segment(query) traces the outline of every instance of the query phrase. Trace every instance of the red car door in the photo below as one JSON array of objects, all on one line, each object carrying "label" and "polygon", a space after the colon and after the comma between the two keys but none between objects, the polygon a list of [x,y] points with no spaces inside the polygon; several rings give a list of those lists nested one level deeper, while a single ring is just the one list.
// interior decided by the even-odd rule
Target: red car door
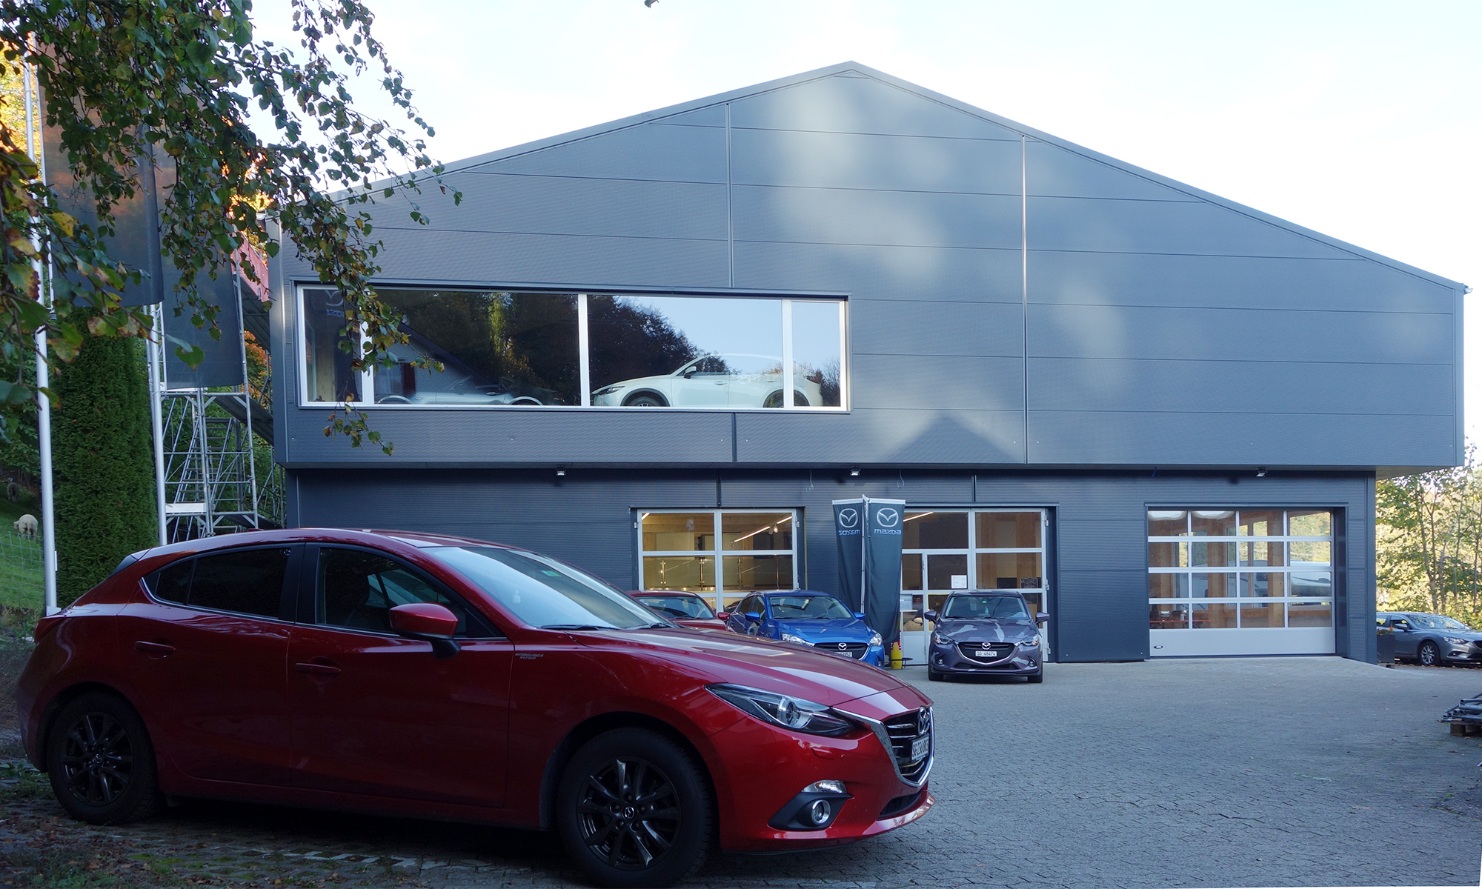
[{"label": "red car door", "polygon": [[267,784],[286,783],[290,774],[289,722],[284,667],[291,623],[282,618],[284,582],[292,547],[271,547],[222,552],[176,562],[149,579],[153,599],[127,605],[119,622],[119,641],[128,652],[127,676],[137,690],[146,721],[158,736],[156,749],[186,775],[201,779]]},{"label": "red car door", "polygon": [[[315,623],[295,626],[288,644],[288,682],[297,786],[313,789],[494,807],[503,805],[506,781],[508,704],[513,645],[457,599],[418,571],[380,554],[346,548],[320,547],[314,555]],[[390,631],[385,609],[415,601],[436,601],[460,613],[460,651],[448,658],[436,658],[428,641],[398,637]]]}]

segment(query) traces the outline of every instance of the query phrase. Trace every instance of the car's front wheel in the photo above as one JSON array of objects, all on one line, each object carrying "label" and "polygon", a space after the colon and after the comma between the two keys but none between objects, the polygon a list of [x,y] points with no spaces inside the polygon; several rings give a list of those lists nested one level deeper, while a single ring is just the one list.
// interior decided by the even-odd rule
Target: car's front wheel
[{"label": "car's front wheel", "polygon": [[661,396],[656,393],[646,392],[640,392],[625,399],[622,406],[633,407],[668,407],[667,401]]},{"label": "car's front wheel", "polygon": [[603,885],[623,887],[669,886],[693,874],[703,864],[710,844],[712,809],[708,780],[694,761],[677,743],[646,729],[628,728],[611,731],[592,739],[578,751],[561,776],[557,798],[557,826],[567,853],[593,880]]},{"label": "car's front wheel", "polygon": [[1436,666],[1440,660],[1439,649],[1435,642],[1428,641],[1423,641],[1418,649],[1417,656],[1417,660],[1420,665],[1429,666]]},{"label": "car's front wheel", "polygon": [[92,824],[114,824],[143,819],[156,812],[163,800],[157,786],[156,767],[152,746],[142,720],[128,703],[112,694],[97,692],[80,696],[62,707],[51,724],[46,739],[45,764],[57,802],[72,816]]}]

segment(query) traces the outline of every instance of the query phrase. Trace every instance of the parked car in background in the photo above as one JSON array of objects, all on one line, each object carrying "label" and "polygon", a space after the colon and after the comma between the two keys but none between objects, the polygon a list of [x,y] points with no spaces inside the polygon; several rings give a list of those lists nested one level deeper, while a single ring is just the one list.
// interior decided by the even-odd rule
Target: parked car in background
[{"label": "parked car in background", "polygon": [[16,691],[26,755],[48,775],[59,804],[73,817],[100,825],[146,818],[168,798],[211,797],[556,830],[571,860],[597,883],[615,886],[669,886],[699,869],[714,841],[721,850],[766,852],[835,845],[901,827],[923,816],[934,803],[928,784],[934,753],[931,701],[915,688],[880,670],[803,649],[674,627],[617,589],[577,568],[536,553],[469,539],[414,533],[310,529],[231,534],[144,550],[126,557],[110,576],[64,611],[42,618]]},{"label": "parked car in background", "polygon": [[[718,407],[773,408],[786,406],[782,362],[778,357],[730,353],[701,355],[669,374],[624,380],[598,388],[592,395],[592,404],[599,406],[617,405],[639,407]],[[793,405],[799,407],[822,406],[821,374],[795,364],[793,374]]]},{"label": "parked car in background", "polygon": [[726,629],[727,612],[716,612],[705,598],[697,594],[685,591],[635,591],[629,594],[635,599],[662,616],[684,626],[706,629]]},{"label": "parked car in background", "polygon": [[1391,630],[1396,659],[1400,661],[1411,661],[1427,666],[1456,663],[1482,664],[1482,633],[1451,617],[1435,614],[1415,612],[1378,612],[1377,617],[1378,628]]},{"label": "parked car in background", "polygon": [[1043,682],[1043,639],[1040,626],[1049,616],[1044,613],[1033,613],[1023,595],[1013,590],[959,591],[949,594],[940,611],[928,610],[923,614],[933,625],[928,654],[927,672],[929,681],[951,675],[991,675],[1024,676],[1029,683]]},{"label": "parked car in background", "polygon": [[866,624],[862,614],[851,611],[840,598],[825,592],[806,590],[794,590],[782,592],[758,592],[745,596],[729,614],[725,624],[737,633],[792,642],[880,667],[884,667],[884,654],[881,635]]}]

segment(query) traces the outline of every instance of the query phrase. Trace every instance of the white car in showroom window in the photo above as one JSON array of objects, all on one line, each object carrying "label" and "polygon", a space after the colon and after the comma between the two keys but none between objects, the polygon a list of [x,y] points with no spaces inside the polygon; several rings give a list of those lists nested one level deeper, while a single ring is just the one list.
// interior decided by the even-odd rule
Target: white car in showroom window
[{"label": "white car in showroom window", "polygon": [[[786,406],[782,361],[774,356],[729,353],[702,355],[691,360],[670,374],[629,379],[601,387],[592,393],[592,404],[596,406],[773,408]],[[803,407],[823,405],[821,373],[794,364],[792,406]]]}]

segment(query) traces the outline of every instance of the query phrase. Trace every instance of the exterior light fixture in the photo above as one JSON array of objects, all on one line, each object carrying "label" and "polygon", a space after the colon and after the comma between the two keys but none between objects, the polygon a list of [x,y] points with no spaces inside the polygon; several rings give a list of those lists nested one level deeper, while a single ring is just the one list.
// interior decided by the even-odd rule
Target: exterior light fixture
[{"label": "exterior light fixture", "polygon": [[1258,467],[1256,474],[1256,477],[1261,478],[1265,477],[1267,473],[1267,467]]},{"label": "exterior light fixture", "polygon": [[849,477],[860,477],[861,470],[857,467],[851,467],[848,472]]},{"label": "exterior light fixture", "polygon": [[566,467],[562,466],[558,466],[556,469],[555,474],[557,478],[561,478],[566,476]]}]

